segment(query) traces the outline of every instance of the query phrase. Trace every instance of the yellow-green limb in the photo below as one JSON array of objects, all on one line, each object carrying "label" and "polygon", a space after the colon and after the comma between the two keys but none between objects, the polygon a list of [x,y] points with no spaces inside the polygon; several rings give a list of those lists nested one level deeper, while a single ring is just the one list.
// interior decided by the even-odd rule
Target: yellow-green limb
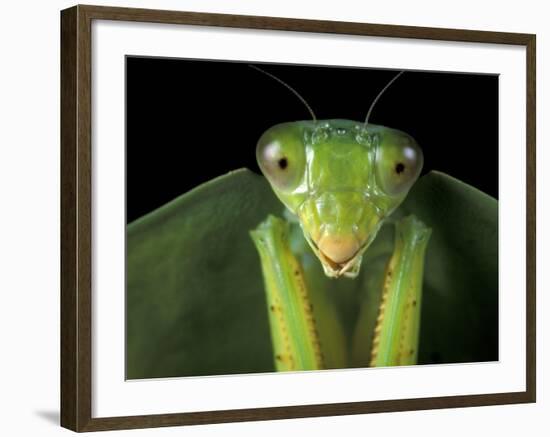
[{"label": "yellow-green limb", "polygon": [[417,361],[420,325],[423,274],[425,253],[431,232],[419,219],[412,215],[402,219],[396,223],[395,242],[394,251],[386,268],[381,302],[373,339],[370,365],[374,367],[402,365],[414,365]]},{"label": "yellow-green limb", "polygon": [[265,286],[275,365],[277,371],[292,370],[318,370],[324,367],[323,359],[320,342],[312,307],[301,266],[291,251],[289,241],[289,224],[285,221],[273,216],[269,217],[250,233],[260,256]]}]

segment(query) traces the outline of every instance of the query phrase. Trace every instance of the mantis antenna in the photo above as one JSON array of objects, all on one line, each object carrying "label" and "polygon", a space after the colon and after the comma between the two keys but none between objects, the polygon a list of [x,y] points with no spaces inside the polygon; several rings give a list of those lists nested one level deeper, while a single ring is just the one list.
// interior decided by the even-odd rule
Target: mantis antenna
[{"label": "mantis antenna", "polygon": [[301,102],[305,105],[309,112],[312,118],[315,123],[317,119],[313,110],[302,96],[293,88],[285,82],[274,75],[254,65],[249,64],[249,68],[250,67],[270,77],[278,82],[284,86],[300,99]]},{"label": "mantis antenna", "polygon": [[372,111],[375,105],[381,96],[392,84],[396,79],[404,73],[404,71],[400,71],[397,75],[390,80],[386,85],[379,93],[374,100],[370,107],[368,112],[364,123],[364,127],[366,128],[369,119]]}]

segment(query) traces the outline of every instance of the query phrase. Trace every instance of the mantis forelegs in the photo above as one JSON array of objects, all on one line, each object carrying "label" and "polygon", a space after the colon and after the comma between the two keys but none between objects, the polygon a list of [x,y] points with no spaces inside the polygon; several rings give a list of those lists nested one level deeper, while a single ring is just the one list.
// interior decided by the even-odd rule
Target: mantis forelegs
[{"label": "mantis forelegs", "polygon": [[306,285],[301,265],[291,251],[288,237],[289,225],[285,220],[270,216],[250,233],[260,256],[266,291],[269,317],[276,369],[280,371],[285,370],[315,370],[324,368],[319,338],[312,306]]},{"label": "mantis forelegs", "polygon": [[[266,294],[274,358],[276,370],[313,370],[345,366],[345,351],[334,349],[334,339],[340,339],[340,347],[345,349],[345,339],[339,334],[340,328],[333,317],[324,317],[323,324],[318,324],[313,309],[313,299],[326,316],[331,312],[316,290],[308,290],[301,264],[291,250],[289,238],[290,223],[274,216],[270,216],[250,233],[260,256]],[[431,230],[412,215],[396,222],[394,249],[385,271],[381,303],[371,344],[363,346],[371,350],[370,366],[384,366],[416,364],[417,359],[424,256]],[[324,341],[331,339],[325,346],[331,345],[330,363],[326,361],[321,348],[319,327],[323,328]],[[327,325],[327,319],[332,321],[332,325]]]},{"label": "mantis forelegs", "polygon": [[414,365],[417,360],[423,273],[425,252],[431,232],[422,222],[412,215],[402,219],[396,223],[394,251],[386,268],[381,302],[372,344],[370,366]]}]

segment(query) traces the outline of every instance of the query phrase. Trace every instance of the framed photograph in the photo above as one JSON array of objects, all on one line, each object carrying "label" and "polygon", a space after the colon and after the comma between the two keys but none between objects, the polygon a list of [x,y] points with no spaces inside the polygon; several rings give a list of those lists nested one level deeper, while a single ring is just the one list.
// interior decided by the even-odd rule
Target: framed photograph
[{"label": "framed photograph", "polygon": [[76,6],[61,13],[61,425],[75,432],[535,402],[535,35],[481,31],[89,6]]}]

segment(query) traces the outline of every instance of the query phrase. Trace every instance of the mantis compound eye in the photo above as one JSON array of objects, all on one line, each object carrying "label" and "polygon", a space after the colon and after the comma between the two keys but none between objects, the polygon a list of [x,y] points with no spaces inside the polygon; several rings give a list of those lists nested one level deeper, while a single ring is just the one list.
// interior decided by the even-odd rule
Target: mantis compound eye
[{"label": "mantis compound eye", "polygon": [[421,149],[413,139],[405,134],[400,133],[389,136],[391,138],[383,139],[377,150],[376,159],[376,178],[379,185],[386,194],[393,195],[398,195],[405,194],[411,187],[418,177],[422,169],[423,163],[423,154]]},{"label": "mantis compound eye", "polygon": [[304,172],[305,164],[305,153],[303,143],[289,135],[278,135],[270,129],[261,137],[257,145],[256,154],[258,163],[261,170],[272,185],[281,190],[292,190],[300,184]]}]

